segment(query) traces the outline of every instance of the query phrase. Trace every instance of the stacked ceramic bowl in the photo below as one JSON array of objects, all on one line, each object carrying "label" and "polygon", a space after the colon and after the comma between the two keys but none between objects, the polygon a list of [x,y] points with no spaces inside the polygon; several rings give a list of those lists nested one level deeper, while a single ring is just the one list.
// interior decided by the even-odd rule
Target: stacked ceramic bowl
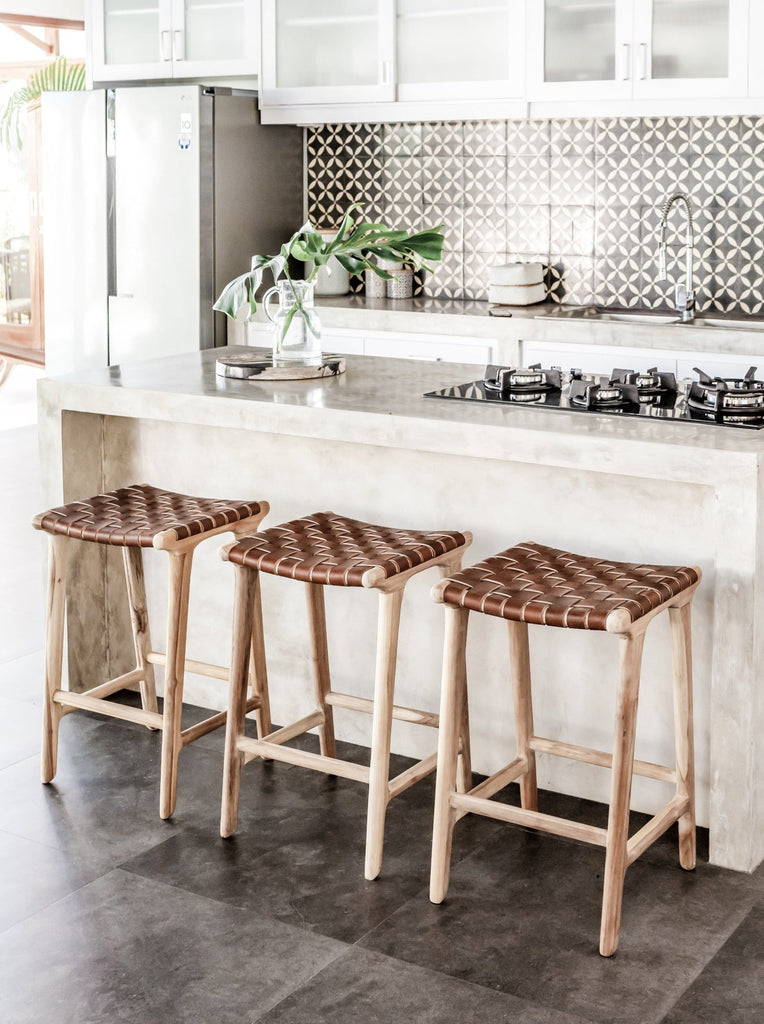
[{"label": "stacked ceramic bowl", "polygon": [[543,281],[543,268],[541,263],[526,263],[518,262],[489,268],[489,303],[500,306],[522,306],[541,302],[546,299],[546,288]]}]

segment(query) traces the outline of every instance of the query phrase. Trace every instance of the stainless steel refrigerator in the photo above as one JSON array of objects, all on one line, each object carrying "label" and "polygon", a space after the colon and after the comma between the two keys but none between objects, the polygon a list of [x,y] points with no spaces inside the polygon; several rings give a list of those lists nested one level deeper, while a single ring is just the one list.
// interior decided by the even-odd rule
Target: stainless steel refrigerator
[{"label": "stainless steel refrigerator", "polygon": [[50,374],[130,362],[226,344],[226,318],[210,308],[225,283],[248,269],[253,253],[274,253],[303,222],[303,165],[302,130],[292,126],[261,126],[255,96],[188,84],[92,90],[80,93],[44,93],[42,103],[42,165],[46,368]]}]

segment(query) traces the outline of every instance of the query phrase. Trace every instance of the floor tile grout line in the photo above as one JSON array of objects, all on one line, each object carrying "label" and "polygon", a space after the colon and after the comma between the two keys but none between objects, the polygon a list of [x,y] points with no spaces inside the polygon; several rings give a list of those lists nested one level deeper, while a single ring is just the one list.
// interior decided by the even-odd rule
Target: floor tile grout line
[{"label": "floor tile grout line", "polygon": [[89,879],[81,884],[74,887],[68,892],[63,895],[52,900],[48,904],[21,918],[7,926],[0,929],[0,936],[6,934],[14,928],[33,920],[36,917],[47,912],[52,908],[109,874],[114,868],[109,869]]},{"label": "floor tile grout line", "polygon": [[752,913],[757,903],[764,900],[754,902],[742,915],[731,931],[723,938],[718,946],[710,955],[691,979],[671,1006],[656,1024],[660,1024],[668,1019],[673,1011],[727,945],[733,938],[737,932]]},{"label": "floor tile grout line", "polygon": [[[352,953],[352,945],[345,943],[346,948],[338,952],[337,956],[333,957],[330,961],[318,968],[310,977],[306,979],[291,991],[251,1019],[247,1024],[256,1024],[283,1003],[294,996],[309,985],[313,980],[317,978],[330,967],[336,965],[338,961],[342,960]],[[271,920],[276,920],[283,924],[285,923],[276,918]],[[342,940],[335,940],[335,942],[341,942]]]}]

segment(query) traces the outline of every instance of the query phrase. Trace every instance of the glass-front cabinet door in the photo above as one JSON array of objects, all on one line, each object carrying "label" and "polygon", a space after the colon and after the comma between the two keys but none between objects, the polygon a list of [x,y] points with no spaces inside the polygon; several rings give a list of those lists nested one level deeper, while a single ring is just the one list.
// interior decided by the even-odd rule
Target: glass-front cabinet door
[{"label": "glass-front cabinet door", "polygon": [[259,6],[258,0],[172,0],[172,52],[174,77],[233,76],[251,76],[258,74],[260,45]]},{"label": "glass-front cabinet door", "polygon": [[[529,5],[530,100],[590,98],[594,99],[716,97],[746,94],[749,0],[585,0],[540,0]],[[764,4],[764,0],[755,0],[752,6]]]},{"label": "glass-front cabinet door", "polygon": [[91,0],[89,29],[92,52],[91,68],[94,81],[151,79],[171,76],[171,49],[172,45],[169,4],[165,0]]},{"label": "glass-front cabinet door", "polygon": [[525,70],[524,26],[525,0],[489,0],[471,5],[463,0],[396,0],[396,70],[397,98],[401,100],[453,98],[515,97],[523,95]]},{"label": "glass-front cabinet door", "polygon": [[267,104],[335,103],[394,100],[394,0],[286,0],[262,0],[262,57],[261,102]]},{"label": "glass-front cabinet door", "polygon": [[[748,0],[641,0],[636,4],[634,35],[635,39],[634,96],[639,97],[674,97],[745,95],[747,87]],[[761,6],[763,0],[754,0],[752,7]]]},{"label": "glass-front cabinet door", "polygon": [[259,0],[90,0],[90,30],[93,81],[119,81],[212,76],[249,76],[257,74],[259,61]]},{"label": "glass-front cabinet door", "polygon": [[633,0],[548,0],[538,0],[528,5],[528,26],[529,96],[530,100],[590,98],[631,98]]}]

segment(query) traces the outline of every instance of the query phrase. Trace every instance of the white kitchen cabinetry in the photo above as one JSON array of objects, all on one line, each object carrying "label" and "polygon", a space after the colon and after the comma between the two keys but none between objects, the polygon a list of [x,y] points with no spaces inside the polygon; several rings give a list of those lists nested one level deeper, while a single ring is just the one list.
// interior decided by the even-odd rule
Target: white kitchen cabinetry
[{"label": "white kitchen cabinetry", "polygon": [[262,0],[262,66],[260,100],[265,120],[288,120],[287,107],[296,121],[325,122],[348,120],[419,120],[468,117],[483,118],[492,114],[478,100],[516,101],[504,110],[505,116],[524,114],[523,95],[525,80],[525,0],[390,0],[324,0],[319,6],[311,0]]},{"label": "white kitchen cabinetry", "polygon": [[628,347],[588,344],[562,344],[558,342],[528,341],[523,340],[520,345],[521,365],[526,367],[538,362],[545,368],[557,366],[564,370],[578,369],[585,373],[606,374],[617,368],[639,370],[657,367],[659,372],[676,372],[678,354],[666,351]]},{"label": "white kitchen cabinetry", "polygon": [[730,378],[743,377],[751,366],[761,366],[764,370],[764,361],[756,356],[739,356],[721,353],[708,355],[704,354],[697,354],[693,356],[682,355],[677,358],[677,378],[696,378],[694,371],[695,366],[701,369],[708,375]]},{"label": "white kitchen cabinetry", "polygon": [[[493,360],[495,347],[490,340],[483,339],[392,331],[363,331],[341,328],[323,328],[322,333],[322,348],[325,353],[356,354],[394,358],[420,359],[434,361],[465,362],[485,365]],[[254,322],[249,325],[248,341],[251,345],[269,347],[272,342],[272,330],[269,324],[262,322]]]},{"label": "white kitchen cabinetry", "polygon": [[379,332],[364,336],[364,355],[397,358],[422,359],[434,361],[463,362],[485,365],[491,361],[493,348],[490,343],[484,339],[455,338],[448,336],[409,334],[397,332]]},{"label": "white kitchen cabinetry", "polygon": [[394,9],[393,0],[324,0],[319,4],[312,0],[262,0],[262,71],[260,87],[260,105],[326,104],[352,102],[390,101],[394,99]]},{"label": "white kitchen cabinetry", "polygon": [[259,0],[90,0],[88,25],[91,75],[94,82],[189,78],[251,76],[258,74],[260,19]]},{"label": "white kitchen cabinetry", "polygon": [[561,344],[557,342],[533,341],[522,341],[520,345],[521,365],[526,367],[539,362],[544,368],[558,366],[564,370],[578,369],[583,372],[606,375],[616,368],[643,371],[655,366],[659,372],[674,373],[678,380],[698,378],[693,368],[698,367],[710,376],[732,377],[745,375],[750,366],[760,364],[764,367],[764,362],[756,357],[729,353],[703,353],[591,344]]},{"label": "white kitchen cabinetry", "polygon": [[709,98],[747,95],[749,0],[588,0],[583,6],[579,0],[539,0],[528,5],[529,57],[528,97],[531,101],[558,100],[639,100]]},{"label": "white kitchen cabinetry", "polygon": [[470,3],[466,0],[396,0],[396,98],[403,101],[413,100],[507,98],[522,96],[524,85],[524,0],[486,0],[480,3]]}]

